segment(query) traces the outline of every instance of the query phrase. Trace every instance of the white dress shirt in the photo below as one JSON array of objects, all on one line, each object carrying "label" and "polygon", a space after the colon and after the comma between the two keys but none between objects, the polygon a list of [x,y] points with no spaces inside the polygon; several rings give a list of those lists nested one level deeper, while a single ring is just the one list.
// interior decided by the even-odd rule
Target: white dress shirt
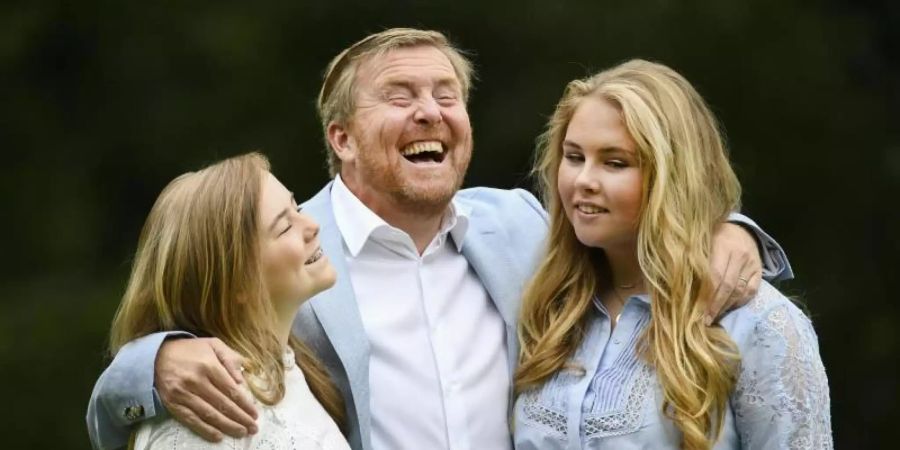
[{"label": "white dress shirt", "polygon": [[504,323],[483,285],[461,252],[468,223],[468,212],[454,202],[447,211],[438,234],[420,256],[409,234],[388,224],[363,204],[337,176],[331,191],[335,220],[344,241],[344,254],[365,331],[371,346],[369,369],[371,424],[371,441],[374,449],[443,449],[462,450],[507,449],[512,448],[507,413],[510,384]]}]

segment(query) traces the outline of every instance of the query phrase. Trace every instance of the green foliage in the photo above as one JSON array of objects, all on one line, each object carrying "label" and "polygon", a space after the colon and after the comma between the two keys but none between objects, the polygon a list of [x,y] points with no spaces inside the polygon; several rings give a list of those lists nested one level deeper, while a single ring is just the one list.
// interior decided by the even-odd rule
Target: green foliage
[{"label": "green foliage", "polygon": [[470,107],[477,145],[467,184],[505,187],[524,185],[534,141],[567,81],[632,57],[655,59],[675,67],[695,83],[725,124],[733,157],[745,189],[744,209],[785,246],[799,278],[790,285],[812,311],[831,384],[837,448],[869,448],[885,444],[898,414],[896,353],[898,311],[887,295],[898,290],[897,196],[900,177],[900,68],[897,6],[872,1],[861,7],[803,0],[719,1],[526,1],[503,3],[465,0],[389,2],[64,2],[34,1],[0,6],[0,136],[5,156],[0,168],[0,190],[4,199],[2,282],[4,295],[0,310],[0,371],[10,407],[4,408],[7,448],[89,448],[83,419],[91,386],[104,365],[105,336],[124,284],[140,226],[158,192],[175,175],[226,156],[258,148],[271,158],[275,174],[301,198],[314,193],[326,179],[321,136],[313,105],[325,63],[342,48],[370,32],[395,25],[442,29],[471,53],[480,75]]}]

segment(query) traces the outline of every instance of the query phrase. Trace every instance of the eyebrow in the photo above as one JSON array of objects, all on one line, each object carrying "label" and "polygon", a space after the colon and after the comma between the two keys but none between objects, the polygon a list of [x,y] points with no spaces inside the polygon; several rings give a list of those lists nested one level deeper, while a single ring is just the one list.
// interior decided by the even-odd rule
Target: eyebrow
[{"label": "eyebrow", "polygon": [[[614,146],[605,146],[600,148],[599,151],[604,154],[611,153],[618,153],[633,154],[634,152],[623,147],[612,145]],[[581,146],[574,142],[573,141],[565,140],[562,145],[562,147],[570,147],[574,148],[578,150],[583,150]]]},{"label": "eyebrow", "polygon": [[[272,221],[269,226],[268,229],[270,232],[273,231],[279,220],[286,217],[292,209],[290,208],[284,208]],[[291,201],[295,203],[293,191],[291,192]],[[297,209],[299,212],[299,205]]]},{"label": "eyebrow", "polygon": [[[402,88],[410,91],[414,91],[415,83],[406,79],[389,79],[384,82],[382,89],[386,90]],[[436,88],[459,88],[461,85],[457,79],[450,77],[438,79],[434,84]]]},{"label": "eyebrow", "polygon": [[268,228],[270,232],[273,231],[278,222],[283,218],[285,218],[290,211],[290,208],[284,208],[273,220]]}]

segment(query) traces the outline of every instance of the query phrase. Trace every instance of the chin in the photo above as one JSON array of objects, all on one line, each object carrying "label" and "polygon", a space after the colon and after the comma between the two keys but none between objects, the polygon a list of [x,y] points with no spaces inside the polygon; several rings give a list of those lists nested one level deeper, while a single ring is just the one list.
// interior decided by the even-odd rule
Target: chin
[{"label": "chin", "polygon": [[578,241],[583,245],[587,247],[594,248],[604,248],[608,243],[606,239],[593,233],[578,233],[577,230],[575,234]]},{"label": "chin", "polygon": [[327,268],[323,268],[322,272],[315,278],[309,297],[311,297],[328,289],[334,286],[336,279],[336,273],[334,269],[329,263]]},{"label": "chin", "polygon": [[429,209],[435,208],[440,209],[446,208],[458,190],[460,184],[447,180],[434,181],[421,183],[411,183],[405,187],[400,194],[400,199],[403,203],[414,205],[418,209],[424,208]]}]

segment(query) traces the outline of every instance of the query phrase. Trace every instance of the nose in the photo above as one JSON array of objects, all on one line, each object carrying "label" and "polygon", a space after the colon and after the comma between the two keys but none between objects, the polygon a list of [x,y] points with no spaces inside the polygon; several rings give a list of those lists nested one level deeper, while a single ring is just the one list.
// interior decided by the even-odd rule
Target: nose
[{"label": "nose", "polygon": [[575,179],[575,187],[579,190],[592,193],[596,192],[600,190],[600,183],[598,178],[595,174],[595,170],[591,164],[584,164]]},{"label": "nose", "polygon": [[420,100],[417,104],[416,110],[414,114],[414,119],[417,124],[427,126],[436,125],[442,121],[442,116],[440,106],[434,98],[429,97]]},{"label": "nose", "polygon": [[315,239],[319,232],[319,226],[316,221],[306,214],[302,213],[298,213],[300,226],[303,232],[303,237],[305,242],[310,242]]}]

